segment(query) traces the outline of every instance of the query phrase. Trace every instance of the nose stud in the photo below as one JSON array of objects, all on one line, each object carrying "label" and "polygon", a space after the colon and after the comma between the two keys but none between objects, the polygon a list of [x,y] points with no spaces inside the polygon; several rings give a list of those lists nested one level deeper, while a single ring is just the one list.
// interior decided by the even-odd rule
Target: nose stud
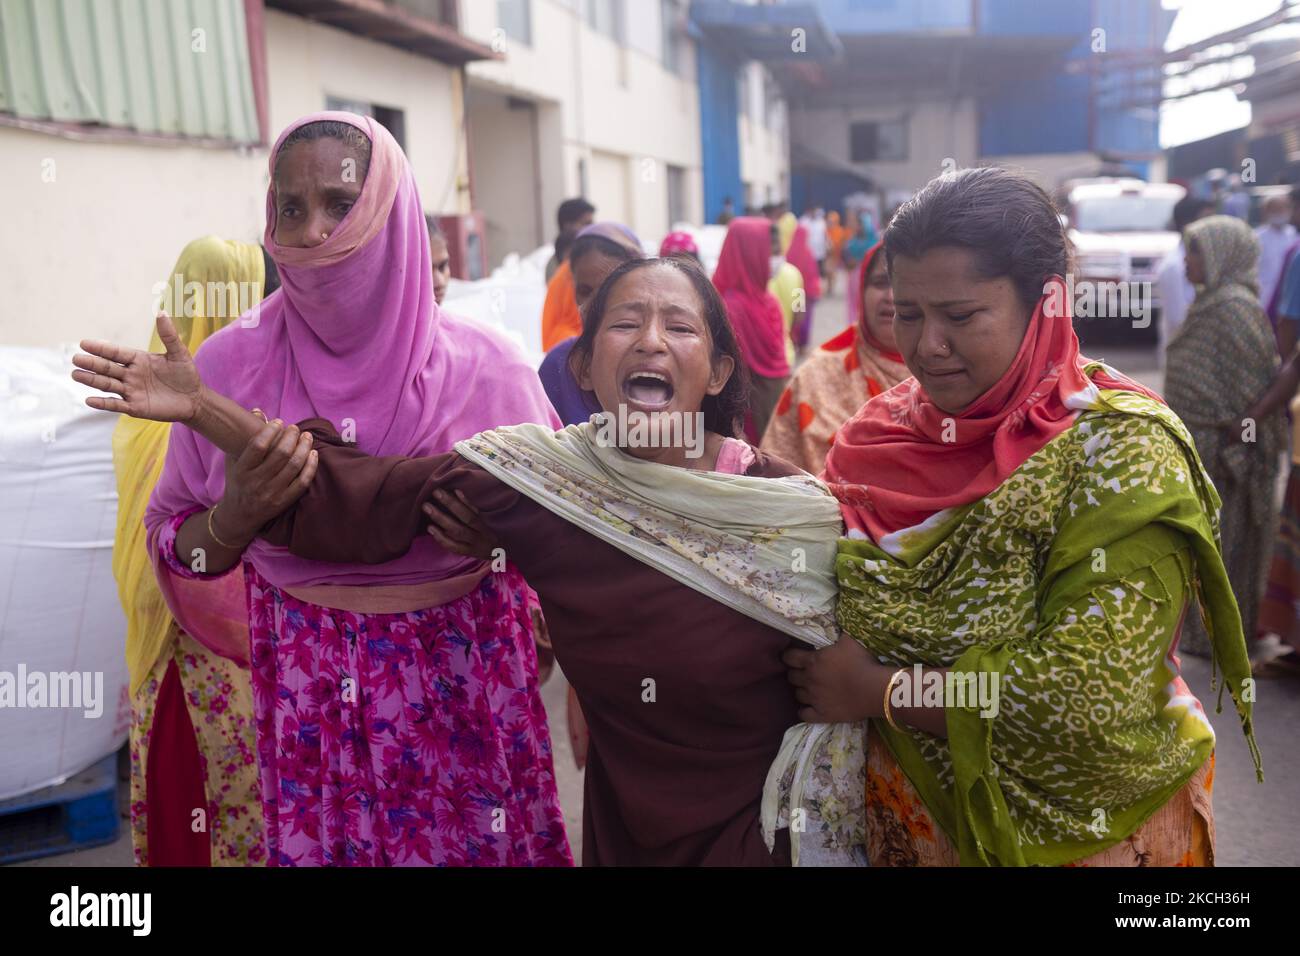
[{"label": "nose stud", "polygon": [[321,235],[322,240],[326,240],[328,239],[330,234],[327,232],[322,232]]}]

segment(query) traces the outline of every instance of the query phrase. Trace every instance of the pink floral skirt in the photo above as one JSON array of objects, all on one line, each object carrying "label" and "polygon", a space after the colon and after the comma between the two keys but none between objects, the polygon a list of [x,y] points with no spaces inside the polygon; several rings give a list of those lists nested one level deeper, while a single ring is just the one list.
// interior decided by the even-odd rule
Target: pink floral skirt
[{"label": "pink floral skirt", "polygon": [[540,692],[527,584],[514,568],[487,576],[473,593],[443,606],[400,614],[360,614],[304,603],[282,592],[245,564],[249,603],[252,672],[265,835],[270,865],[511,865],[573,865],[556,789],[550,737]]}]

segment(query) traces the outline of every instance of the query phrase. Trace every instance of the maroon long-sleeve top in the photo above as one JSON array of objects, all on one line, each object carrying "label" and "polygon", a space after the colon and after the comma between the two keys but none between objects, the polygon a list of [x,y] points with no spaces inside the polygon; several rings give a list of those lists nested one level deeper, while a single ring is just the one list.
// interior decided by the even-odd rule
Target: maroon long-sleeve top
[{"label": "maroon long-sleeve top", "polygon": [[[428,523],[420,508],[435,489],[463,493],[538,594],[560,666],[577,692],[590,732],[584,803],[583,861],[585,865],[788,865],[788,835],[779,833],[776,853],[769,853],[761,837],[759,817],[763,784],[786,729],[797,722],[797,708],[780,656],[792,639],[708,598],[569,523],[454,453],[424,458],[372,457],[343,444],[330,424],[315,419],[301,424],[314,433],[320,468],[307,494],[263,531],[263,537],[307,559],[382,563],[404,553]],[[801,473],[791,465],[760,452],[747,474],[773,478]]]}]

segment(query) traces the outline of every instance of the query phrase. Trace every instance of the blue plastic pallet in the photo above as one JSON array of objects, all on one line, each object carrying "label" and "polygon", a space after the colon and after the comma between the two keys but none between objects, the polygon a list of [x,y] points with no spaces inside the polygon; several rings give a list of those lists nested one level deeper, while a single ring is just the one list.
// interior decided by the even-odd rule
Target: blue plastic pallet
[{"label": "blue plastic pallet", "polygon": [[112,754],[61,784],[0,802],[0,865],[114,842],[118,838],[120,822],[118,805],[117,756]]}]

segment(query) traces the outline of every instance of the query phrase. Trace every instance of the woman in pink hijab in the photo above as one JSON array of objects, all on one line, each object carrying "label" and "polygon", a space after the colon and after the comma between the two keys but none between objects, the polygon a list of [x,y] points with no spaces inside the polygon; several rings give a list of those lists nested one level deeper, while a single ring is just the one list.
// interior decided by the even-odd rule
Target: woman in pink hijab
[{"label": "woman in pink hijab", "polygon": [[283,286],[257,308],[209,339],[195,357],[205,379],[230,398],[275,420],[233,463],[189,428],[173,427],[164,469],[145,517],[159,581],[180,626],[214,651],[251,664],[266,841],[271,865],[572,865],[556,791],[550,741],[538,684],[531,612],[536,598],[511,563],[454,556],[423,540],[398,560],[372,565],[311,562],[255,538],[258,529],[299,494],[315,470],[309,439],[278,423],[319,416],[343,422],[354,445],[376,455],[432,455],[488,427],[527,422],[559,426],[535,373],[513,347],[490,331],[440,311],[435,300],[427,225],[410,166],[391,133],[373,119],[333,111],[305,117],[284,130],[272,151],[264,244],[279,270]]},{"label": "woman in pink hijab", "polygon": [[755,445],[763,433],[791,373],[785,347],[785,327],[779,303],[767,288],[771,275],[771,259],[780,252],[774,224],[764,217],[739,217],[730,223],[713,278],[714,285],[722,295],[749,373],[751,392],[746,427],[747,435]]}]

